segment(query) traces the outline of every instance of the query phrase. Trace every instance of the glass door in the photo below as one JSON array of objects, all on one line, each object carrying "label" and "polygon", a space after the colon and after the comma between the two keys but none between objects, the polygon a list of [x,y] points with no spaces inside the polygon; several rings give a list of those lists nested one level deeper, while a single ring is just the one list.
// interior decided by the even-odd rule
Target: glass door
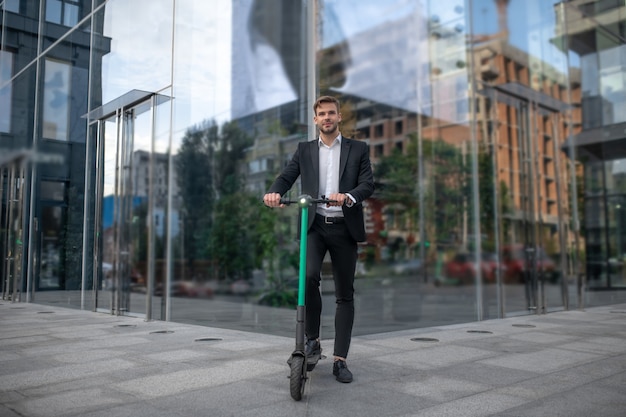
[{"label": "glass door", "polygon": [[151,259],[154,246],[151,196],[154,131],[155,94],[149,94],[144,97],[129,96],[132,92],[113,102],[117,107],[103,111],[102,117],[98,120],[97,173],[97,218],[96,227],[99,232],[96,236],[95,251],[97,278],[96,309],[109,311],[115,315],[130,314],[140,316],[150,316],[154,281]]},{"label": "glass door", "polygon": [[562,189],[567,186],[569,166],[562,150],[565,135],[567,105],[529,88],[510,83],[497,86],[485,86],[484,93],[490,100],[490,119],[496,128],[491,130],[491,142],[498,145],[496,157],[493,164],[496,168],[498,183],[493,188],[496,192],[498,225],[496,250],[499,263],[496,276],[499,313],[504,316],[541,313],[568,308],[574,265],[570,252],[576,237],[570,228],[569,203]]},{"label": "glass door", "polygon": [[9,162],[0,168],[0,176],[2,203],[0,217],[2,227],[0,231],[2,239],[0,243],[2,258],[2,278],[1,287],[3,300],[10,300],[14,302],[21,301],[23,282],[22,266],[24,234],[23,215],[25,211],[24,189],[25,179],[25,157],[19,156],[14,159],[6,158]]}]

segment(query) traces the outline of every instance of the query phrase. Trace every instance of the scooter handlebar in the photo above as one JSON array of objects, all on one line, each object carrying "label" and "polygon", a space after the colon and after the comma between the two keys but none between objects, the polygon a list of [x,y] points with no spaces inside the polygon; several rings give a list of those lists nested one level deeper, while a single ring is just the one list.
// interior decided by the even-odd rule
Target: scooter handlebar
[{"label": "scooter handlebar", "polygon": [[280,204],[288,205],[293,204],[297,204],[301,206],[309,206],[312,204],[325,204],[337,202],[337,200],[333,200],[325,198],[313,198],[307,195],[303,195],[298,197],[298,198],[294,200],[286,198],[280,198]]}]

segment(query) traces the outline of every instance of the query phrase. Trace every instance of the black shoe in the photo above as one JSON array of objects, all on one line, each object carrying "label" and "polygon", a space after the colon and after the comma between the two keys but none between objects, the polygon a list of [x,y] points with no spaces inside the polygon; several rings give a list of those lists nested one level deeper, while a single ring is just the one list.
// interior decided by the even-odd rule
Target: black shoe
[{"label": "black shoe", "polygon": [[337,381],[344,383],[348,383],[352,382],[353,378],[352,373],[348,369],[345,360],[338,360],[334,361],[333,368],[333,375],[335,375]]},{"label": "black shoe", "polygon": [[321,346],[319,340],[315,339],[308,339],[306,343],[305,344],[305,353],[307,358],[317,357],[318,359],[321,354]]}]

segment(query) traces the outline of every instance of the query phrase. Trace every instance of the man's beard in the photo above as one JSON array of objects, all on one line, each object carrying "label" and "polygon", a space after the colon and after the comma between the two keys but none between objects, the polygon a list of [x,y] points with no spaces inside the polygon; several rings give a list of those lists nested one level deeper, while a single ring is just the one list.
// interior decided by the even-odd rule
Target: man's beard
[{"label": "man's beard", "polygon": [[333,132],[337,131],[338,125],[336,124],[332,124],[332,126],[328,128],[320,127],[320,131],[325,134],[333,133]]}]

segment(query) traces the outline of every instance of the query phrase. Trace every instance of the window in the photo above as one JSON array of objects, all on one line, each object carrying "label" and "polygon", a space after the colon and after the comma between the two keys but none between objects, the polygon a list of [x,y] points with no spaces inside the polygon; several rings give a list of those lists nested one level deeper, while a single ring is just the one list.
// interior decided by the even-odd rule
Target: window
[{"label": "window", "polygon": [[379,125],[374,126],[374,136],[375,138],[379,138],[383,136],[383,125],[381,124],[377,124]]},{"label": "window", "polygon": [[5,11],[11,11],[9,12],[19,13],[20,0],[5,0],[5,4],[4,7]]},{"label": "window", "polygon": [[4,110],[0,112],[0,132],[9,133],[11,128],[11,113],[12,83],[7,82],[11,79],[13,63],[13,54],[7,51],[0,50],[0,86],[5,86],[0,88],[0,107]]},{"label": "window", "polygon": [[59,24],[66,26],[71,27],[77,24],[79,19],[80,4],[78,0],[47,0],[46,5],[46,21]]},{"label": "window", "polygon": [[403,131],[403,121],[401,120],[395,122],[395,134],[397,135],[401,135]]},{"label": "window", "polygon": [[259,159],[255,160],[249,162],[248,167],[249,173],[251,174],[255,174],[260,172],[264,172],[268,170],[269,160],[264,158],[263,159]]},{"label": "window", "polygon": [[68,141],[70,82],[70,66],[66,63],[47,59],[45,62],[45,71],[43,113],[43,138],[61,140]]},{"label": "window", "polygon": [[41,181],[41,199],[44,200],[64,202],[65,197],[66,184],[64,182],[50,181]]},{"label": "window", "polygon": [[19,13],[20,11],[20,0],[6,0],[4,3],[4,9],[8,12]]},{"label": "window", "polygon": [[623,6],[623,0],[597,0],[595,1],[586,3],[578,6],[579,10],[582,12],[585,17],[593,17],[600,14],[616,9]]}]

